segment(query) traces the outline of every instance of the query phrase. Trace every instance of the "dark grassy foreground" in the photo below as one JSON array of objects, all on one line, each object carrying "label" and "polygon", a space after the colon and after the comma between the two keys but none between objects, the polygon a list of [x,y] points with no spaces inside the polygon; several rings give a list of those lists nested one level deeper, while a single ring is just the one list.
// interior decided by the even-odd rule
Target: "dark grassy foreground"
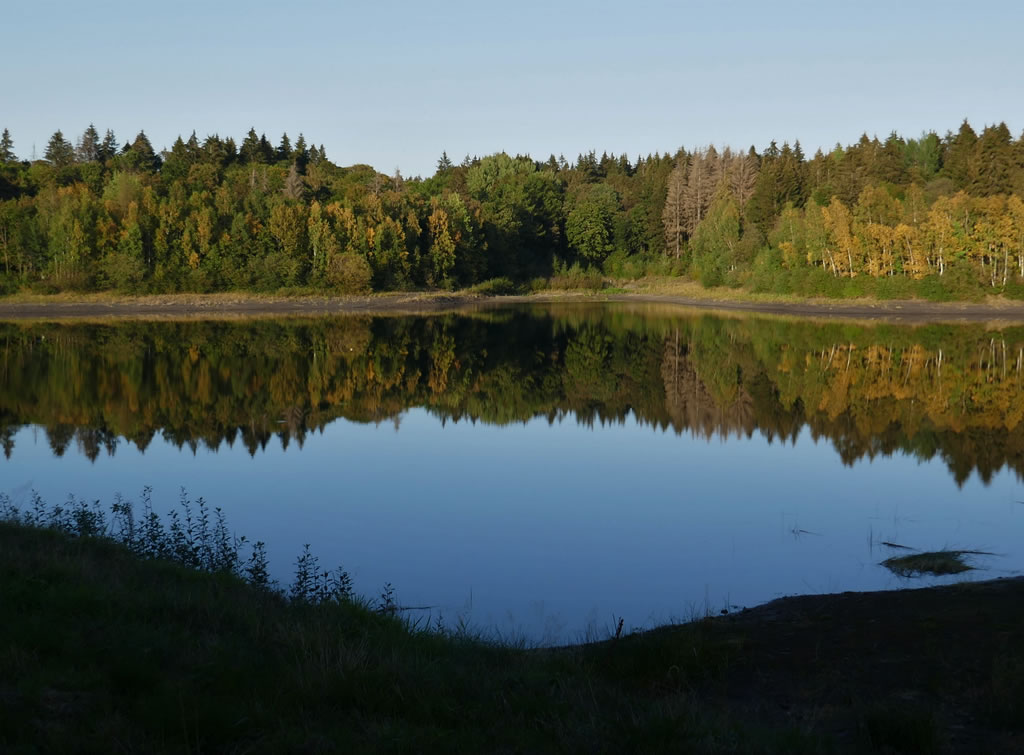
[{"label": "dark grassy foreground", "polygon": [[349,601],[302,605],[253,587],[235,576],[202,573],[160,560],[141,560],[121,544],[18,525],[0,523],[0,752],[451,752],[848,752],[1024,752],[1024,581],[1017,579],[916,591],[789,598],[754,610],[585,646],[540,650],[495,647],[458,635],[423,631]]}]

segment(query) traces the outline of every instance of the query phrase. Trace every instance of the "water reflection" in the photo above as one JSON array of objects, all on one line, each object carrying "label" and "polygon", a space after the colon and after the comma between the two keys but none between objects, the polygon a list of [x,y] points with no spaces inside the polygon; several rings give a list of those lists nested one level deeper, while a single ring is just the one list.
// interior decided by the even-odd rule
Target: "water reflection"
[{"label": "water reflection", "polygon": [[56,457],[73,448],[90,459],[113,454],[124,441],[144,452],[157,435],[180,448],[211,449],[239,444],[255,455],[276,438],[287,449],[340,418],[362,423],[399,422],[403,411],[420,406],[444,423],[467,420],[502,425],[543,417],[550,422],[620,423],[633,416],[640,424],[706,439],[761,435],[769,441],[793,442],[806,429],[815,440],[827,438],[845,464],[899,452],[944,462],[959,485],[975,471],[986,484],[1004,466],[1024,473],[1024,329],[975,325],[907,327],[702,316],[652,316],[625,307],[577,306],[493,312],[467,316],[294,319],[253,321],[0,324],[0,438],[6,458],[16,457],[15,436],[26,424],[41,426]]}]

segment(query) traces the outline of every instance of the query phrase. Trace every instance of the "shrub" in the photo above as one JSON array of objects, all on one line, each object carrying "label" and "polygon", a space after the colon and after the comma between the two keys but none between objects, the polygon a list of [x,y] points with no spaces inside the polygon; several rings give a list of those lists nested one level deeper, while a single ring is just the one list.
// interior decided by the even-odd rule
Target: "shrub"
[{"label": "shrub", "polygon": [[367,293],[371,290],[372,270],[367,260],[360,255],[353,253],[344,253],[333,257],[329,260],[327,270],[327,280],[330,285],[347,294],[356,294]]},{"label": "shrub", "polygon": [[603,275],[598,271],[593,269],[585,269],[576,263],[569,267],[556,267],[555,273],[549,280],[549,288],[557,290],[600,290],[604,285]]},{"label": "shrub", "polygon": [[485,295],[509,295],[518,293],[518,287],[508,277],[499,277],[484,281],[475,285],[468,289],[470,292]]}]

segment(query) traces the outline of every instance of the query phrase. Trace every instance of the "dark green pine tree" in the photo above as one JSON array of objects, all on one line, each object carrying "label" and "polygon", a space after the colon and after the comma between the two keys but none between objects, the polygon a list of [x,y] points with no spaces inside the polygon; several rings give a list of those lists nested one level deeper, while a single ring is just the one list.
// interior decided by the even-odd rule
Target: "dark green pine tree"
[{"label": "dark green pine tree", "polygon": [[897,185],[904,185],[909,182],[909,175],[906,154],[906,142],[893,130],[882,145],[877,155],[873,177],[880,181],[888,182]]},{"label": "dark green pine tree", "polygon": [[965,118],[956,135],[948,134],[945,140],[942,162],[943,166],[943,174],[953,180],[957,188],[967,189],[974,177],[975,171],[974,163],[975,149],[978,139],[975,131]]},{"label": "dark green pine tree", "polygon": [[165,181],[172,182],[184,180],[187,176],[191,162],[188,155],[188,149],[179,134],[169,151],[164,151],[161,173]]},{"label": "dark green pine tree", "polygon": [[445,175],[455,167],[444,150],[437,163],[436,174],[439,175]]},{"label": "dark green pine tree", "polygon": [[758,159],[760,167],[753,191],[745,209],[745,227],[756,230],[762,237],[766,237],[774,224],[776,211],[776,200],[779,185],[781,152],[774,140]]},{"label": "dark green pine tree", "polygon": [[300,173],[304,173],[310,157],[306,141],[301,131],[292,149],[292,158]]},{"label": "dark green pine tree", "polygon": [[969,188],[970,193],[985,196],[1010,193],[1012,189],[1015,158],[1011,133],[1004,122],[984,129],[975,146],[975,157],[973,163],[975,169]]},{"label": "dark green pine tree", "polygon": [[773,214],[778,215],[787,203],[792,203],[796,206],[803,206],[805,199],[805,166],[802,149],[797,141],[795,149],[790,147],[787,141],[780,152],[776,190],[773,200]]},{"label": "dark green pine tree", "polygon": [[75,148],[69,141],[65,139],[62,132],[58,130],[51,136],[44,154],[44,158],[57,168],[63,168],[74,163],[75,159]]},{"label": "dark green pine tree", "polygon": [[875,169],[876,157],[876,149],[880,149],[880,144],[863,133],[858,142],[844,150],[837,144],[832,156],[835,166],[833,182],[835,196],[848,205],[854,204]]},{"label": "dark green pine tree", "polygon": [[250,128],[239,150],[239,159],[241,163],[245,164],[262,162],[262,154],[260,148],[260,140],[254,128]]},{"label": "dark green pine tree", "polygon": [[162,163],[161,158],[157,155],[144,131],[140,131],[125,154],[125,165],[131,170],[147,172],[154,172],[160,169]]},{"label": "dark green pine tree", "polygon": [[279,161],[290,160],[291,156],[292,148],[290,140],[286,132],[283,133],[279,144],[277,148],[275,158]]},{"label": "dark green pine tree", "polygon": [[202,161],[207,162],[220,167],[224,167],[235,161],[238,157],[238,153],[234,139],[229,137],[225,139],[221,139],[217,133],[206,138],[202,145]]},{"label": "dark green pine tree", "polygon": [[195,130],[193,130],[190,137],[185,144],[185,154],[191,165],[202,161],[203,155],[203,151],[199,143]]},{"label": "dark green pine tree", "polygon": [[116,156],[118,152],[118,145],[116,137],[112,130],[107,129],[104,137],[98,149],[97,159],[102,162],[106,162]]},{"label": "dark green pine tree", "polygon": [[5,128],[0,136],[0,163],[14,163],[17,159],[13,149],[13,141],[7,128]]},{"label": "dark green pine tree", "polygon": [[85,163],[93,162],[99,160],[101,141],[98,133],[93,124],[91,122],[78,141],[77,156],[79,161]]},{"label": "dark green pine tree", "polygon": [[259,148],[263,164],[264,163],[269,164],[275,161],[275,152],[273,147],[267,138],[265,134],[261,134],[259,144]]},{"label": "dark green pine tree", "polygon": [[1015,155],[1014,162],[1014,171],[1012,181],[1014,193],[1024,196],[1024,131],[1014,144],[1014,151]]}]

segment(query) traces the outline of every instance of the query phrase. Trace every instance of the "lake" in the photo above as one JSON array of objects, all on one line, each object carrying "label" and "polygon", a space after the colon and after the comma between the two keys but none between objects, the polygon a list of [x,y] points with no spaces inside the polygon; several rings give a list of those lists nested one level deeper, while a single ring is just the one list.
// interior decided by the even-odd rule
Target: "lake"
[{"label": "lake", "polygon": [[[24,506],[35,490],[53,504],[71,495],[109,505],[117,492],[136,501],[148,485],[157,511],[174,508],[181,490],[223,509],[233,530],[267,544],[273,575],[286,584],[304,543],[329,567],[345,566],[361,594],[374,599],[389,582],[412,618],[472,627],[490,636],[548,644],[605,637],[622,618],[626,631],[752,605],[788,594],[893,588],[1019,574],[1024,570],[1024,328],[1018,324],[904,325],[710,315],[648,305],[568,304],[488,310],[457,315],[196,320],[0,323],[0,491]],[[888,544],[923,550],[952,548],[982,551],[965,577],[901,579],[879,563],[904,551]]]}]

